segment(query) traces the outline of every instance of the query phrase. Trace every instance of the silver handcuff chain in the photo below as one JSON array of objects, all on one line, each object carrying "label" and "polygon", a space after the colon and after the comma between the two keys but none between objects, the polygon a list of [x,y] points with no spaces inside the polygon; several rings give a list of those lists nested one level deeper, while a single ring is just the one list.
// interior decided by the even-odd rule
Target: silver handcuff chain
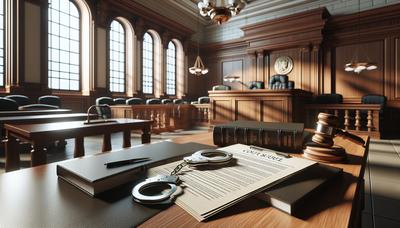
[{"label": "silver handcuff chain", "polygon": [[188,165],[186,161],[183,161],[183,162],[179,164],[175,167],[173,171],[171,171],[170,175],[173,176],[179,175],[178,174],[178,172],[184,168],[184,167]]},{"label": "silver handcuff chain", "polygon": [[[205,149],[196,152],[190,156],[183,158],[183,162],[179,164],[171,171],[170,175],[159,175],[152,177],[148,178],[142,182],[136,185],[132,190],[132,195],[134,200],[142,204],[167,204],[172,203],[177,196],[182,193],[182,189],[179,185],[179,172],[186,166],[194,167],[198,166],[207,165],[223,165],[229,163],[232,159],[233,155],[231,153],[214,149]],[[149,195],[144,195],[143,190],[149,187],[159,185],[164,185],[167,184],[171,189],[166,191],[155,196]],[[207,155],[212,155],[215,154],[222,155],[214,157],[212,156],[208,157]]]}]

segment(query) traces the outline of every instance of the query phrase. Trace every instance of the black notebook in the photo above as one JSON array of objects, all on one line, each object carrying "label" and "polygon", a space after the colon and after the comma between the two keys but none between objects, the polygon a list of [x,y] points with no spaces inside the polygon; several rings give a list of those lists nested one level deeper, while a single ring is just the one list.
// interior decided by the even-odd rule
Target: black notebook
[{"label": "black notebook", "polygon": [[320,191],[331,181],[333,180],[342,173],[342,169],[322,164],[318,164],[307,169],[291,177],[272,187],[266,191],[257,195],[257,198],[264,200],[272,206],[294,216],[298,215],[301,210],[313,203],[312,201],[313,195]]},{"label": "black notebook", "polygon": [[[58,177],[70,183],[91,196],[95,196],[97,194],[134,180],[138,177],[137,173],[151,167],[178,160],[184,156],[192,153],[198,150],[212,148],[212,146],[205,145],[196,143],[178,144],[166,141],[163,142],[138,146],[128,149],[121,150],[113,152],[99,154],[92,156],[83,157],[61,162],[57,166],[57,173]],[[107,168],[104,164],[108,162],[136,158],[142,158],[147,157],[152,160],[139,163],[131,164],[113,168]]]}]

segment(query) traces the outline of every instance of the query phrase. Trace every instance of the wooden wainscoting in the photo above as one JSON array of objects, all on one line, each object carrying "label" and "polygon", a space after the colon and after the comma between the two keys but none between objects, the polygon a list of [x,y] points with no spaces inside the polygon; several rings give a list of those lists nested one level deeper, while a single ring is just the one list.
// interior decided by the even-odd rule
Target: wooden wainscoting
[{"label": "wooden wainscoting", "polygon": [[211,99],[211,124],[215,124],[224,123],[237,120],[250,120],[268,122],[303,122],[304,116],[304,110],[302,107],[309,99],[311,97],[311,93],[301,90],[251,90],[237,91],[209,91],[209,95]]}]

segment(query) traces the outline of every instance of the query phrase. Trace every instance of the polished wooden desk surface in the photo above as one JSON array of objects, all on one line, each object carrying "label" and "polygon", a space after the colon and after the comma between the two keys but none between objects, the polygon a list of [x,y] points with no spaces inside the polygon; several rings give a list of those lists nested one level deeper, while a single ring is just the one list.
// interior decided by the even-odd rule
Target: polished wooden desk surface
[{"label": "polished wooden desk surface", "polygon": [[34,124],[5,124],[4,127],[7,132],[7,140],[5,148],[6,160],[5,167],[6,171],[12,171],[18,169],[20,161],[17,139],[31,143],[33,148],[31,152],[31,166],[41,165],[46,163],[46,147],[48,143],[57,140],[62,140],[71,138],[75,138],[74,151],[74,157],[84,156],[84,136],[103,135],[103,142],[102,151],[111,151],[111,133],[119,132],[123,132],[123,148],[131,147],[130,136],[132,130],[142,130],[142,143],[150,143],[150,129],[153,121],[149,120],[127,119],[119,118],[121,119],[112,119],[107,122],[84,124],[85,121],[71,121],[50,123]]},{"label": "polished wooden desk surface", "polygon": [[[218,215],[208,221],[200,223],[182,209],[176,205],[172,206],[167,210],[163,211],[141,225],[143,227],[156,227],[163,223],[163,227],[174,227],[178,226],[185,227],[272,227],[355,227],[360,221],[361,211],[363,207],[363,190],[364,186],[363,177],[369,145],[369,136],[362,136],[366,143],[365,147],[348,141],[338,137],[335,138],[335,144],[339,145],[345,148],[348,154],[348,161],[342,164],[328,163],[330,165],[342,168],[344,173],[336,182],[331,184],[323,193],[318,195],[315,199],[313,205],[310,205],[309,211],[305,211],[301,218],[297,218],[289,215],[274,208],[270,207],[253,198],[242,202],[232,207]],[[212,145],[212,137],[210,133],[188,137],[177,138],[172,141],[183,143],[193,141],[204,144]]]},{"label": "polished wooden desk surface", "polygon": [[[87,113],[68,113],[64,114],[62,113],[60,114],[52,114],[32,115],[14,116],[0,117],[0,124],[9,123],[19,124],[24,123],[42,123],[56,121],[54,122],[64,121],[81,120],[85,120],[87,117]],[[98,115],[95,114],[90,114],[90,117],[94,117]]]},{"label": "polished wooden desk surface", "polygon": [[[5,124],[25,124],[30,123],[28,124],[39,123],[46,123],[55,122],[70,121],[85,120],[87,117],[87,113],[62,113],[60,114],[55,114],[33,115],[10,116],[0,117],[0,136],[2,136],[4,123]],[[97,115],[93,114],[89,114],[91,119],[96,117]]]},{"label": "polished wooden desk surface", "polygon": [[110,119],[109,122],[88,124],[84,124],[85,121],[71,121],[51,123],[31,124],[5,124],[4,126],[7,130],[25,137],[34,138],[48,137],[51,139],[58,139],[58,137],[73,137],[81,135],[85,136],[96,135],[100,134],[106,131],[110,133],[117,132],[121,131],[121,129],[130,128],[134,127],[138,129],[142,128],[144,126],[148,126],[154,121],[148,120],[131,119],[123,118],[117,119]]},{"label": "polished wooden desk surface", "polygon": [[[83,227],[131,227],[134,216],[142,216],[141,211],[150,211],[152,207],[143,207],[139,211],[135,211],[132,206],[132,200],[129,189],[121,195],[108,196],[107,200],[92,198],[69,184],[58,180],[56,174],[56,163],[50,164],[8,173],[0,175],[0,226],[25,227]],[[349,227],[357,219],[356,215],[360,210],[362,193],[363,184],[362,180],[368,148],[369,138],[364,137],[367,143],[365,148],[339,138],[334,139],[336,143],[345,147],[350,156],[348,162],[344,164],[331,164],[344,169],[344,175],[319,196],[315,198],[315,202],[310,208],[311,213],[307,217],[302,219],[293,217],[273,208],[267,206],[263,203],[253,198],[244,201],[215,216],[208,221],[200,223],[175,204],[142,224],[143,227],[192,227],[196,226],[219,227]],[[210,133],[176,138],[171,140],[178,143],[195,142],[206,144],[212,144],[212,137]]]},{"label": "polished wooden desk surface", "polygon": [[68,109],[50,109],[46,110],[37,110],[11,111],[0,111],[0,117],[17,116],[37,115],[56,114],[61,114],[72,113],[72,110]]}]

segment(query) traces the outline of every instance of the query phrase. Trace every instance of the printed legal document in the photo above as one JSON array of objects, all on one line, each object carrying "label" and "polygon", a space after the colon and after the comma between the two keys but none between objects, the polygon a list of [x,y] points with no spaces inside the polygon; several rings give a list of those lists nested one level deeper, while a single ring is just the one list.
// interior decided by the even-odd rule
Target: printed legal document
[{"label": "printed legal document", "polygon": [[[183,194],[176,199],[175,203],[192,215],[199,221],[201,221],[215,214],[240,201],[264,190],[270,186],[316,163],[306,159],[291,157],[286,157],[276,154],[275,151],[266,149],[262,150],[255,149],[249,146],[241,144],[237,144],[219,149],[233,154],[233,161],[227,165],[218,166],[188,167],[184,168],[178,173],[184,187]],[[150,169],[149,173],[151,176],[159,174],[168,175],[182,161],[179,161]]]}]

